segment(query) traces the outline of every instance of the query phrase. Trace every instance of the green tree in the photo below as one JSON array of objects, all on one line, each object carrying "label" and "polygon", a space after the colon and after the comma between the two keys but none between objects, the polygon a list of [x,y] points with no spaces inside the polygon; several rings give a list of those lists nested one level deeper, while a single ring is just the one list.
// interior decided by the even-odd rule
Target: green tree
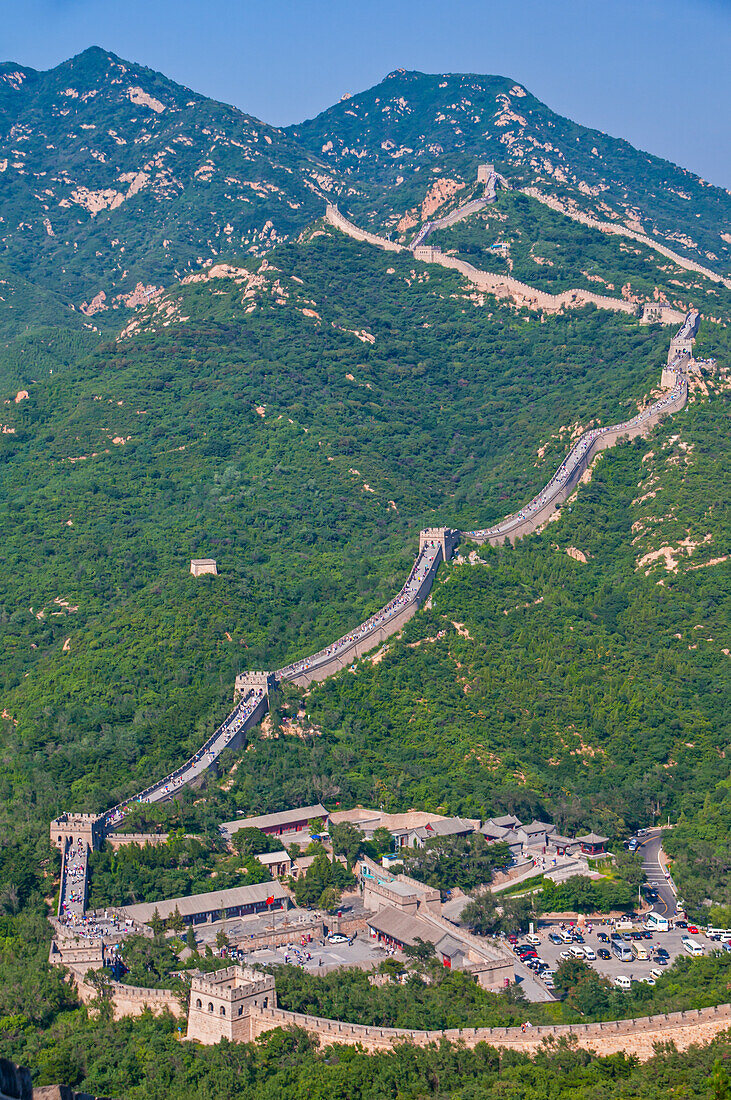
[{"label": "green tree", "polygon": [[185,924],[177,903],[174,911],[167,920],[167,928],[178,933],[183,931]]},{"label": "green tree", "polygon": [[385,826],[379,826],[374,831],[372,841],[376,848],[377,852],[381,855],[391,852],[394,847],[394,839],[390,831]]},{"label": "green tree", "polygon": [[162,934],[165,928],[165,923],[160,916],[158,909],[156,906],[149,921],[149,925],[154,935],[158,936]]},{"label": "green tree", "polygon": [[347,861],[349,867],[353,866],[361,850],[364,838],[362,832],[349,822],[343,823],[331,826],[329,831],[333,850],[336,855],[343,855]]},{"label": "green tree", "polygon": [[479,894],[473,896],[471,900],[466,904],[461,914],[461,921],[468,925],[474,932],[480,935],[487,935],[494,932],[500,927],[501,919],[494,896],[489,891],[484,891]]}]

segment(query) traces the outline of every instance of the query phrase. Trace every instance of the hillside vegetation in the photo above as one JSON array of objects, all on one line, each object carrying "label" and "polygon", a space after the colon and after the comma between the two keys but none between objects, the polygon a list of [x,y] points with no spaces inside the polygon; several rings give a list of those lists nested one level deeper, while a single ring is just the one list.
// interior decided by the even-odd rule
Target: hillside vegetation
[{"label": "hillside vegetation", "polygon": [[[665,1097],[670,1086],[692,1096],[724,1095],[723,1042],[682,1056],[668,1048],[644,1068],[619,1055],[605,1060],[562,1048],[534,1059],[469,1051],[317,1052],[305,1035],[276,1033],[253,1045],[200,1051],[181,1045],[173,1021],[90,1019],[46,957],[60,860],[48,842],[48,820],[62,810],[100,811],[159,777],[199,746],[230,707],[235,673],[303,656],[355,626],[398,591],[413,561],[420,526],[484,527],[531,499],[585,427],[624,420],[656,394],[672,331],[590,307],[548,317],[496,302],[449,271],[350,241],[318,220],[326,196],[362,221],[408,237],[419,220],[469,195],[478,163],[492,158],[516,186],[535,186],[604,218],[640,224],[702,263],[725,271],[728,196],[686,172],[562,119],[504,77],[395,75],[286,133],[95,48],[45,74],[8,63],[0,67],[2,265],[0,307],[0,1052],[33,1064],[38,1084],[61,1079],[99,1093],[129,1097],[439,1096]],[[94,901],[149,896],[241,880],[242,860],[221,851],[220,821],[312,802],[424,809],[483,817],[507,811],[553,819],[564,833],[599,828],[615,838],[659,818],[681,821],[668,844],[690,903],[729,902],[729,584],[728,438],[729,340],[727,292],[641,248],[595,233],[513,192],[486,213],[440,237],[444,245],[488,267],[494,235],[508,236],[514,275],[548,289],[577,285],[701,304],[705,315],[695,353],[718,362],[693,379],[688,407],[643,439],[602,454],[556,521],[512,549],[461,545],[458,558],[439,573],[430,604],[376,654],[307,693],[289,686],[272,697],[271,713],[244,751],[227,750],[201,790],[129,816],[131,826],[180,829],[166,849],[94,855]],[[348,1010],[408,1018],[399,987],[378,999],[356,978],[350,988],[288,986],[293,1003],[348,1001]],[[419,990],[423,1009],[437,1019],[451,1011],[448,988]],[[659,992],[656,1005],[684,1004],[692,978]],[[701,997],[723,998],[724,973],[700,974]],[[215,556],[220,576],[192,579],[189,561]],[[496,1007],[460,987],[464,1017]]]},{"label": "hillside vegetation", "polygon": [[724,234],[731,219],[731,199],[725,191],[623,142],[561,118],[510,78],[469,74],[437,76],[399,71],[305,123],[283,130],[184,88],[161,74],[94,47],[44,73],[9,61],[0,65],[0,232],[2,295],[0,334],[17,335],[40,323],[114,331],[134,309],[206,261],[229,261],[244,254],[263,254],[285,239],[293,239],[323,211],[325,201],[336,197],[356,217],[407,235],[420,220],[459,202],[474,185],[478,163],[493,160],[516,188],[533,187],[575,209],[646,232],[714,271],[729,272],[731,252]]}]

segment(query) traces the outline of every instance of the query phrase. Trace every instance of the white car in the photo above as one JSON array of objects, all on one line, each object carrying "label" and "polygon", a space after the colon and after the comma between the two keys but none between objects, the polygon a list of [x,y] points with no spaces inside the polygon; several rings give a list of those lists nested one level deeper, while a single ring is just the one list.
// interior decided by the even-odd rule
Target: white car
[{"label": "white car", "polygon": [[346,935],[339,933],[333,933],[328,936],[328,942],[334,944],[340,944],[348,942],[348,938]]},{"label": "white car", "polygon": [[656,980],[663,976],[663,971],[658,968],[654,968],[650,970],[650,975]]},{"label": "white car", "polygon": [[656,982],[654,977],[647,975],[649,976],[643,976],[638,979],[638,981],[644,984],[651,986],[655,986]]},{"label": "white car", "polygon": [[570,960],[574,957],[570,951],[563,951],[559,953],[559,958],[566,960]]},{"label": "white car", "polygon": [[591,947],[587,945],[583,949],[584,957],[588,960],[596,960],[597,956],[595,952]]},{"label": "white car", "polygon": [[621,990],[627,992],[631,991],[631,981],[627,976],[619,975],[614,978],[614,985]]}]

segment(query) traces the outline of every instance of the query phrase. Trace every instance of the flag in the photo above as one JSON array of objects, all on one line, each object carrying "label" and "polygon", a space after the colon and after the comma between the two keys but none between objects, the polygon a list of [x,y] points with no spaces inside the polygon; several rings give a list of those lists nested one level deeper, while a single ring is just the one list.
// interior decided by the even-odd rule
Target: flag
[{"label": "flag", "polygon": [[266,905],[270,905],[274,903],[274,896],[270,896],[266,898]]}]

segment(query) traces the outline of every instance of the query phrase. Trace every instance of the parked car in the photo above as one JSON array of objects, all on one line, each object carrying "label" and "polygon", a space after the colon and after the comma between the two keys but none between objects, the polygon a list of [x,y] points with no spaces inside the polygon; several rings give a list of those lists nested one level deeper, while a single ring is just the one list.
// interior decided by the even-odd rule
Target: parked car
[{"label": "parked car", "polygon": [[576,931],[573,934],[573,940],[575,943],[582,944],[585,942],[583,935],[580,932]]},{"label": "parked car", "polygon": [[512,934],[507,937],[509,943],[514,946],[518,943],[518,938],[516,935]]},{"label": "parked car", "polygon": [[548,938],[550,942],[555,945],[561,945],[563,942],[561,936],[554,932],[550,932]]},{"label": "parked car", "polygon": [[345,935],[341,933],[333,933],[328,936],[328,942],[334,944],[338,944],[347,943],[349,938]]},{"label": "parked car", "polygon": [[619,975],[614,978],[614,985],[621,990],[627,992],[631,991],[631,981],[627,976]]},{"label": "parked car", "polygon": [[600,948],[598,951],[598,957],[603,960],[610,960],[611,956],[610,952],[605,948]]},{"label": "parked car", "polygon": [[699,927],[693,924],[688,924],[688,931],[690,935],[699,935]]},{"label": "parked car", "polygon": [[652,940],[653,933],[649,930],[644,930],[641,934],[644,939],[648,940]]},{"label": "parked car", "polygon": [[658,968],[654,968],[650,970],[650,975],[656,980],[662,977],[662,971]]},{"label": "parked car", "polygon": [[655,948],[655,953],[658,958],[663,958],[667,959],[670,957],[668,951],[664,948],[660,946]]},{"label": "parked car", "polygon": [[565,951],[561,951],[559,956],[561,959],[568,960],[573,958],[571,952],[567,950],[563,950]]},{"label": "parked car", "polygon": [[593,949],[588,945],[583,948],[584,957],[588,960],[596,960],[597,956]]},{"label": "parked car", "polygon": [[642,983],[651,986],[655,986],[655,979],[650,975],[642,976],[637,980]]}]

